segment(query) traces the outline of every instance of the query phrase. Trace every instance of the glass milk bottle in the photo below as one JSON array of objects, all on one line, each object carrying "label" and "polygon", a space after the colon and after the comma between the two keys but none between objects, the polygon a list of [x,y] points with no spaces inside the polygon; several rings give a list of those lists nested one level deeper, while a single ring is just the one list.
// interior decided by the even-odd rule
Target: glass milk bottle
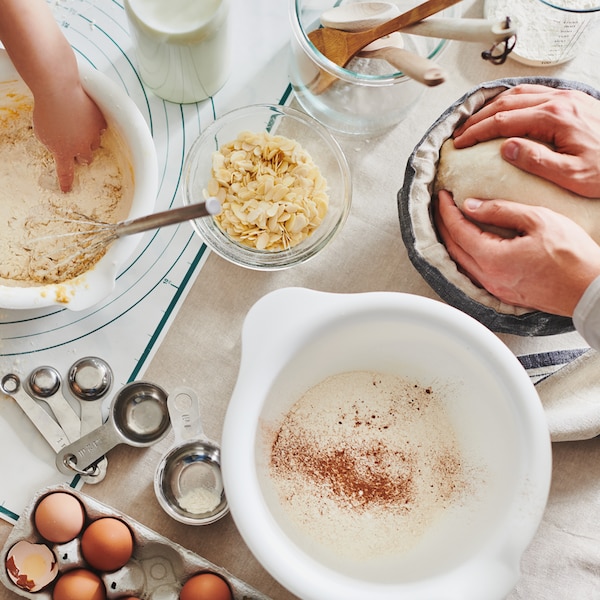
[{"label": "glass milk bottle", "polygon": [[174,103],[191,103],[203,100],[213,95],[223,86],[229,75],[231,56],[228,31],[229,0],[125,0],[124,5],[135,50],[140,75],[143,81],[157,96]]}]

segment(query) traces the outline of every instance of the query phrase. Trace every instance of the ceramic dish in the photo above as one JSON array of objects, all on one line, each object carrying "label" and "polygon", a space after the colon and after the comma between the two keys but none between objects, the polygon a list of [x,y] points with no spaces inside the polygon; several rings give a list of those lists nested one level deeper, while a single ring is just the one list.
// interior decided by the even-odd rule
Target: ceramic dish
[{"label": "ceramic dish", "polygon": [[[511,351],[488,329],[464,313],[441,302],[422,297],[392,292],[333,294],[289,287],[266,295],[249,312],[243,325],[241,366],[226,416],[222,439],[222,468],[231,514],[246,543],[263,566],[286,588],[303,600],[420,600],[460,598],[464,600],[497,600],[504,599],[519,579],[519,561],[542,519],[551,477],[551,450],[545,415],[533,384]],[[401,551],[368,556],[377,522],[366,513],[367,524],[352,540],[359,556],[345,556],[346,546],[332,552],[330,542],[289,513],[296,494],[280,494],[274,484],[271,467],[272,447],[291,408],[311,388],[332,375],[357,371],[384,373],[404,378],[410,388],[421,386],[441,400],[460,449],[462,464],[478,464],[467,478],[470,482],[458,503],[444,509],[418,533],[412,546]],[[349,460],[341,471],[327,468],[329,449],[322,455],[299,451],[325,480],[336,482],[335,473],[342,473],[342,489],[351,489],[356,471]],[[366,406],[367,421],[381,419],[384,431],[386,415],[409,408],[409,394],[394,395],[395,410],[376,413]],[[333,545],[346,535],[344,528],[336,527],[338,515],[330,505],[320,516],[324,528],[333,528]],[[359,443],[357,464],[378,453],[382,446]],[[394,541],[410,537],[414,523],[409,518],[403,529],[392,529]],[[419,413],[404,435],[393,438],[408,441],[420,422]],[[306,499],[308,503],[338,486],[333,482]],[[420,502],[407,500],[405,515],[419,509]],[[358,401],[348,401],[351,427]],[[350,440],[359,435],[362,422],[357,417]],[[304,484],[312,491],[316,476],[306,475]],[[399,466],[404,460],[402,451],[391,462]]]},{"label": "ceramic dish", "polygon": [[[157,160],[154,145],[147,124],[132,99],[109,78],[81,60],[79,65],[83,86],[101,109],[109,125],[116,130],[129,148],[133,181],[135,186],[132,203],[128,218],[139,217],[153,212],[157,190]],[[75,278],[62,283],[24,287],[0,285],[0,307],[11,309],[30,309],[58,305],[74,310],[87,309],[113,293],[117,273],[134,251],[140,239],[139,235],[122,237],[114,242],[106,253],[90,270]],[[20,79],[4,50],[0,49],[0,82]]]},{"label": "ceramic dish", "polygon": [[351,175],[347,161],[338,143],[325,128],[306,114],[288,107],[272,105],[253,105],[231,111],[218,119],[206,128],[190,149],[184,167],[185,184],[184,191],[184,203],[191,204],[204,196],[211,174],[213,153],[234,140],[243,132],[248,131],[254,133],[267,132],[276,136],[280,135],[299,143],[310,156],[327,182],[328,208],[323,220],[308,237],[296,245],[283,250],[261,250],[240,243],[225,233],[213,218],[199,219],[193,222],[194,229],[209,247],[222,257],[238,265],[255,270],[275,270],[288,268],[302,263],[314,257],[330,243],[342,228],[350,211],[351,201]]},{"label": "ceramic dish", "polygon": [[573,330],[573,324],[570,318],[506,304],[472,283],[470,279],[459,271],[439,239],[432,221],[431,208],[431,195],[436,173],[440,147],[452,134],[457,125],[477,110],[487,101],[501,92],[522,83],[535,83],[555,88],[579,89],[599,99],[600,92],[581,83],[552,78],[538,77],[524,78],[509,78],[487,82],[473,89],[450,106],[427,131],[410,156],[406,168],[403,186],[398,194],[398,206],[401,232],[410,260],[425,280],[443,300],[472,316],[496,332],[528,336],[561,334]]}]

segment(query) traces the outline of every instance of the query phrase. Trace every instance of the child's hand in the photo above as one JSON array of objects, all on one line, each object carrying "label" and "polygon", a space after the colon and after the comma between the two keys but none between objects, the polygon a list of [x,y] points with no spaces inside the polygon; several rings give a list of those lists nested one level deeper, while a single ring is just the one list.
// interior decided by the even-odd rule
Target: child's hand
[{"label": "child's hand", "polygon": [[73,183],[75,162],[88,165],[93,159],[93,151],[100,146],[101,134],[106,128],[106,122],[101,112],[92,99],[88,96],[78,82],[69,89],[62,89],[59,96],[50,92],[36,95],[33,115],[34,127],[37,137],[54,155],[60,189],[64,192],[70,191]]}]

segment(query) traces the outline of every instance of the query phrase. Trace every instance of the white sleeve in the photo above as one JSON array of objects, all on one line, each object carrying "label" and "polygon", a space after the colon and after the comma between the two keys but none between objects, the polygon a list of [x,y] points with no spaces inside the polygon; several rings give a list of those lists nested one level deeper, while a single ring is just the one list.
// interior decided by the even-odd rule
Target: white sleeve
[{"label": "white sleeve", "polygon": [[573,319],[574,325],[577,330],[591,347],[600,351],[600,276],[593,280],[586,290],[575,308]]}]

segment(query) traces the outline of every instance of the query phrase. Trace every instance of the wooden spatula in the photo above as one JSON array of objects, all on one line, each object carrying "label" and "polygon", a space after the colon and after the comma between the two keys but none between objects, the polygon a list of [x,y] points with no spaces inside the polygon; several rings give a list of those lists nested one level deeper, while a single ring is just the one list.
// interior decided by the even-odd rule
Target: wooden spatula
[{"label": "wooden spatula", "polygon": [[[461,0],[427,0],[427,1],[384,23],[366,30],[357,32],[350,32],[324,27],[314,30],[308,34],[308,38],[318,51],[334,63],[342,67],[346,66],[351,59],[363,48],[372,42],[407,26],[420,21],[434,14],[459,2]],[[311,86],[313,93],[317,94],[321,93],[331,85],[336,78],[325,71],[321,70],[318,78]]]}]

